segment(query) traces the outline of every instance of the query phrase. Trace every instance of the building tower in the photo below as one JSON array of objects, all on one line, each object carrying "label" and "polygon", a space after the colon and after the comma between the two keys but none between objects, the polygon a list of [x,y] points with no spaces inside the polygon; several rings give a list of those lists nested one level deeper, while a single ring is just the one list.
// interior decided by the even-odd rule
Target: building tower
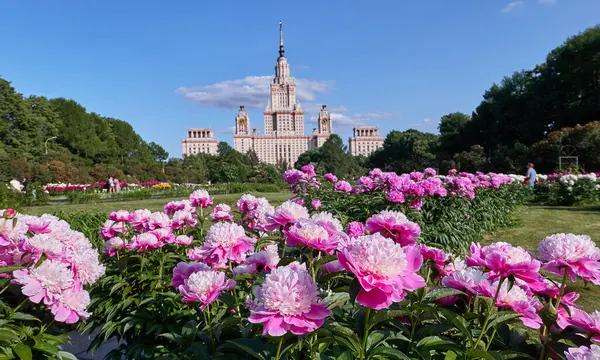
[{"label": "building tower", "polygon": [[235,149],[243,153],[248,152],[252,147],[252,138],[250,130],[250,122],[248,114],[243,104],[238,111],[235,118],[234,146]]},{"label": "building tower", "polygon": [[319,113],[318,118],[318,125],[317,142],[316,146],[318,147],[322,146],[329,136],[333,133],[331,120],[331,116],[328,110],[326,105],[322,105],[322,108]]},{"label": "building tower", "polygon": [[265,109],[264,114],[264,123],[265,135],[269,136],[273,135],[277,136],[304,135],[304,113],[300,105],[296,100],[296,89],[295,80],[290,75],[290,67],[285,56],[283,37],[282,22],[280,21],[280,28],[279,55],[275,67],[275,76],[270,85],[270,100]]}]

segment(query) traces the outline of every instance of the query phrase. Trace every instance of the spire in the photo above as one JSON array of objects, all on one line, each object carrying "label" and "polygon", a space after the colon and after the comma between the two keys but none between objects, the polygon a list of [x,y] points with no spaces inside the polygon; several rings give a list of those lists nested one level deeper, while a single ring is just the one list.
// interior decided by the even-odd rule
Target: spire
[{"label": "spire", "polygon": [[279,51],[280,57],[284,57],[285,49],[284,51],[283,37],[282,22],[281,19],[279,23],[280,29],[280,40]]}]

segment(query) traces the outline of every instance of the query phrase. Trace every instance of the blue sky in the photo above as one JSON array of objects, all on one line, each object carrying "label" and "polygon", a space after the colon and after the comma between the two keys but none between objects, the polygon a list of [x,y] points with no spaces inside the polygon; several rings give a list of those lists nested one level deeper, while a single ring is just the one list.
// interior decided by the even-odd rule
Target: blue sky
[{"label": "blue sky", "polygon": [[333,129],[346,140],[355,124],[378,125],[384,134],[393,129],[402,130],[413,128],[436,133],[439,116],[454,111],[471,112],[481,100],[483,92],[504,76],[544,61],[546,54],[569,37],[597,23],[600,6],[599,0],[533,0],[511,1],[498,0],[364,1],[360,0],[296,1],[113,1],[41,0],[19,1],[0,1],[4,35],[0,44],[0,76],[11,81],[21,93],[74,99],[91,111],[128,121],[143,138],[163,145],[172,156],[181,157],[180,142],[187,127],[212,127],[221,140],[231,142],[235,111],[242,103],[249,108],[252,127],[263,129],[262,111],[269,95],[263,76],[272,76],[278,49],[278,21],[283,19],[286,53],[293,76],[297,78],[306,120],[307,133],[316,125],[310,120],[321,103],[335,111]]}]

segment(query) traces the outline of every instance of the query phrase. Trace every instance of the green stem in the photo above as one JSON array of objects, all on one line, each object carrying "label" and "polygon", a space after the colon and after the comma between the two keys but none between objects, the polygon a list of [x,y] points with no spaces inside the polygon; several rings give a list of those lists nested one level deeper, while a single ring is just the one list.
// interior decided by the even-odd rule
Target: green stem
[{"label": "green stem", "polygon": [[283,336],[281,336],[279,342],[277,349],[277,351],[276,355],[275,360],[279,360],[280,358],[281,351],[283,340]]},{"label": "green stem", "polygon": [[[568,275],[568,269],[564,268],[563,272],[563,276],[556,303],[555,309],[558,311],[566,287],[566,283]],[[547,347],[548,343],[550,329],[545,325],[544,326],[542,332],[543,343],[539,360],[543,360],[546,354]]]},{"label": "green stem", "polygon": [[285,256],[286,251],[287,247],[287,244],[285,240],[284,241],[283,239],[284,243],[282,251],[281,259],[283,259]]},{"label": "green stem", "polygon": [[213,332],[211,318],[210,308],[210,304],[204,309],[203,313],[205,317],[205,321],[207,324],[209,332],[210,347],[212,352],[213,344],[214,346]]},{"label": "green stem", "polygon": [[364,360],[366,355],[367,349],[366,349],[368,334],[369,325],[370,319],[370,314],[371,310],[368,306],[365,311],[365,320],[364,318],[365,324],[363,336],[362,349],[360,359]]},{"label": "green stem", "polygon": [[499,281],[498,288],[497,286],[496,292],[491,305],[488,309],[488,313],[486,317],[485,321],[480,334],[478,338],[475,343],[474,343],[472,348],[475,349],[487,331],[487,327],[492,313],[492,309],[494,309],[497,300],[500,292],[501,287],[505,279],[503,276]]},{"label": "green stem", "polygon": [[314,258],[313,260],[312,248],[308,253],[308,258],[309,266],[312,277],[313,282],[317,281],[316,280],[316,271],[314,268],[313,264]]},{"label": "green stem", "polygon": [[407,347],[407,353],[411,350],[416,327],[416,321],[415,317],[411,315],[411,327],[410,340]]},{"label": "green stem", "polygon": [[144,255],[143,254],[139,255],[141,256],[141,261],[140,274],[144,273],[143,272],[145,261],[146,260]]},{"label": "green stem", "polygon": [[496,334],[496,328],[494,328],[491,336],[490,340],[486,346],[485,351],[487,352]]}]

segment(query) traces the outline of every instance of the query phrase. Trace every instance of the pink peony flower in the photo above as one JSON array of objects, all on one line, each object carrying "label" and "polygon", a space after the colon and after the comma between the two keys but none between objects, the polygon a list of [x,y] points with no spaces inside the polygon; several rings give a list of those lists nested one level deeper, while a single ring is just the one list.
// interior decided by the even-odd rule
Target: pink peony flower
[{"label": "pink peony flower", "polygon": [[557,274],[562,274],[564,270],[561,269],[567,269],[568,274],[574,283],[577,276],[581,276],[585,280],[590,281],[597,285],[600,285],[600,250],[588,235],[560,234],[555,234],[545,238],[539,245],[538,250],[541,259],[544,263],[544,269]]},{"label": "pink peony flower", "polygon": [[2,216],[6,219],[11,219],[16,216],[16,211],[15,209],[9,208],[10,209],[6,209],[2,210]]},{"label": "pink peony flower", "polygon": [[119,237],[113,237],[106,242],[103,250],[104,254],[110,257],[116,256],[120,252],[125,249],[125,244],[123,240]]},{"label": "pink peony flower", "polygon": [[246,262],[249,266],[254,266],[256,272],[270,272],[277,267],[280,260],[277,250],[277,245],[269,245],[265,249],[255,253],[247,257]]},{"label": "pink peony flower", "polygon": [[63,322],[69,324],[75,323],[81,319],[86,319],[91,315],[85,310],[90,303],[90,297],[88,292],[84,290],[76,290],[71,288],[64,291],[61,296],[60,301],[54,303],[50,308],[55,320],[59,322]]},{"label": "pink peony flower", "polygon": [[210,269],[206,264],[195,262],[189,263],[183,262],[179,262],[173,270],[173,277],[170,286],[177,288],[184,283],[184,279],[185,281],[194,272],[210,270]]},{"label": "pink peony flower", "polygon": [[401,212],[384,210],[377,214],[370,217],[366,222],[366,228],[371,234],[376,233],[381,233],[384,237],[388,237],[392,239],[403,246],[412,245],[416,243],[416,239],[420,236],[421,232],[420,226],[416,223],[409,221],[405,215]]},{"label": "pink peony flower", "polygon": [[268,231],[272,231],[291,226],[299,220],[309,218],[308,210],[302,206],[293,202],[288,200],[275,208],[274,213],[266,215],[266,223],[265,227]]},{"label": "pink peony flower", "polygon": [[191,212],[195,211],[194,207],[191,204],[189,200],[185,200],[181,201],[172,201],[166,204],[163,209],[164,209],[165,213],[172,216],[176,211],[185,210]]},{"label": "pink peony flower", "polygon": [[150,233],[156,236],[156,238],[160,241],[158,242],[170,243],[174,243],[176,239],[176,237],[172,232],[171,228],[158,228],[160,229],[153,230],[148,233]]},{"label": "pink peony flower", "polygon": [[330,235],[334,235],[335,234],[343,231],[343,227],[340,221],[334,217],[331,213],[325,212],[319,212],[321,213],[316,213],[311,216],[310,219],[317,224],[325,228]]},{"label": "pink peony flower", "polygon": [[189,199],[192,207],[199,208],[197,207],[206,208],[213,204],[213,198],[210,197],[208,192],[205,190],[194,190],[190,195]]},{"label": "pink peony flower", "polygon": [[320,200],[316,199],[311,201],[311,206],[312,204],[313,209],[318,210],[321,206],[322,205]]},{"label": "pink peony flower", "polygon": [[566,360],[596,360],[600,359],[600,346],[593,344],[589,348],[584,346],[576,348],[570,348],[565,354]]},{"label": "pink peony flower", "polygon": [[129,223],[133,227],[135,231],[140,232],[146,231],[147,227],[148,220],[152,214],[149,210],[145,209],[139,209],[134,211],[133,216]]},{"label": "pink peony flower", "polygon": [[46,254],[49,258],[54,259],[60,258],[65,250],[64,245],[58,240],[52,236],[47,234],[37,234],[33,236],[26,239],[26,240],[22,245],[23,249],[33,253],[33,257],[36,261],[41,258],[42,254]]},{"label": "pink peony flower", "polygon": [[[542,319],[538,316],[536,306],[536,300],[528,296],[525,290],[515,283],[512,288],[508,291],[508,281],[504,281],[500,288],[500,290],[495,305],[499,307],[511,309],[513,311],[523,315],[520,319],[525,326],[535,329],[539,329],[542,324]],[[492,283],[488,280],[481,282],[480,287],[483,296],[494,298],[498,287],[499,279]]]},{"label": "pink peony flower", "polygon": [[225,204],[218,204],[213,210],[211,217],[212,221],[233,221],[233,216],[231,212],[231,208],[229,205]]},{"label": "pink peony flower", "polygon": [[335,191],[340,192],[350,193],[352,191],[352,187],[351,184],[346,181],[340,180],[342,181],[339,181],[335,184],[334,189]]},{"label": "pink peony flower", "polygon": [[540,266],[540,262],[532,257],[530,253],[520,247],[515,247],[510,244],[503,242],[499,242],[483,247],[479,244],[471,243],[471,256],[466,257],[466,263],[470,266],[483,266],[491,270],[490,277],[490,281],[500,277],[507,277],[511,275],[526,282],[531,286],[535,286],[538,284],[543,284],[543,279],[539,273]]},{"label": "pink peony flower", "polygon": [[43,300],[45,305],[50,305],[59,300],[63,292],[74,285],[74,274],[67,264],[61,261],[55,260],[45,260],[36,268],[13,271],[13,282],[22,286],[22,293],[30,298],[33,303],[39,303]]},{"label": "pink peony flower", "polygon": [[201,302],[200,310],[203,310],[211,303],[217,300],[222,291],[228,290],[234,287],[236,284],[235,280],[227,279],[224,273],[214,270],[200,270],[190,274],[188,278],[183,280],[183,284],[179,285],[178,289],[183,296],[182,302]]},{"label": "pink peony flower", "polygon": [[583,329],[587,332],[593,335],[592,339],[596,341],[600,341],[600,311],[596,310],[590,314],[582,310],[578,309],[573,309],[571,317],[570,324],[578,327]]},{"label": "pink peony flower", "polygon": [[352,238],[356,238],[365,234],[365,228],[363,224],[359,222],[350,222],[352,223],[348,223],[346,233],[347,231],[348,236]]},{"label": "pink peony flower", "polygon": [[338,179],[334,174],[330,173],[326,173],[324,176],[325,179],[330,182],[334,183],[338,181]]},{"label": "pink peony flower", "polygon": [[290,185],[294,185],[301,182],[307,182],[308,180],[308,175],[301,171],[294,169],[289,169],[291,170],[286,170],[283,177],[285,182]]},{"label": "pink peony flower", "polygon": [[146,232],[148,233],[143,233],[135,236],[131,239],[131,243],[127,245],[127,250],[136,250],[140,253],[144,252],[148,250],[153,250],[164,246],[164,243],[159,240],[156,235],[150,232]]},{"label": "pink peony flower", "polygon": [[201,260],[209,265],[217,267],[226,267],[228,261],[239,263],[245,260],[246,254],[253,251],[253,246],[257,239],[247,237],[243,227],[237,224],[220,222],[211,226],[207,233],[204,245],[200,248],[191,249],[188,253],[188,257],[193,260]]},{"label": "pink peony flower", "polygon": [[19,216],[17,221],[23,221],[27,225],[29,232],[36,234],[46,234],[51,232],[52,219],[43,217],[33,216]]},{"label": "pink peony flower", "polygon": [[322,326],[325,318],[333,314],[327,308],[327,304],[319,302],[317,285],[306,270],[306,265],[295,262],[287,266],[279,267],[266,276],[263,284],[254,290],[254,295],[257,303],[250,304],[251,313],[247,320],[253,323],[263,323],[263,335],[282,336],[289,331],[296,335],[302,335],[313,331]]},{"label": "pink peony flower", "polygon": [[338,245],[339,239],[338,237],[332,236],[329,233],[324,227],[311,220],[300,220],[284,232],[287,244],[295,247],[302,245],[321,251],[325,252],[330,255],[334,253]]},{"label": "pink peony flower", "polygon": [[154,230],[160,228],[166,228],[170,227],[171,221],[168,216],[167,214],[160,212],[154,212],[148,217],[147,224],[147,229],[150,230]]},{"label": "pink peony flower", "polygon": [[76,249],[75,249],[68,252],[67,258],[70,263],[75,274],[81,285],[92,284],[105,274],[106,267],[99,262],[99,254],[97,250],[91,247],[81,247]]},{"label": "pink peony flower", "polygon": [[181,229],[187,227],[196,227],[197,221],[193,215],[190,211],[182,210],[177,210],[173,215],[171,222],[170,227],[174,229]]},{"label": "pink peony flower", "polygon": [[442,276],[446,275],[445,272],[446,263],[449,258],[447,254],[441,249],[430,247],[424,244],[421,244],[420,247],[421,254],[424,259],[431,260],[433,266]]},{"label": "pink peony flower", "polygon": [[100,231],[100,235],[105,239],[109,239],[113,237],[118,236],[121,234],[125,235],[128,231],[126,223],[120,222],[115,222],[111,220],[106,220]]},{"label": "pink peony flower", "polygon": [[193,237],[192,236],[182,235],[178,235],[175,239],[174,243],[180,245],[186,246],[190,245],[193,241]]},{"label": "pink peony flower", "polygon": [[480,285],[483,281],[487,281],[487,274],[478,269],[474,268],[467,268],[467,269],[456,271],[450,275],[442,278],[441,282],[443,286],[451,288],[458,290],[467,292],[472,295],[481,295],[482,293],[480,287]]},{"label": "pink peony flower", "polygon": [[302,166],[301,170],[310,178],[312,178],[316,177],[315,169],[314,165],[310,164],[308,164],[303,166]]},{"label": "pink peony flower", "polygon": [[344,248],[338,255],[339,262],[347,271],[354,274],[362,287],[356,299],[360,304],[378,310],[389,307],[392,303],[401,301],[406,295],[405,290],[413,291],[426,285],[424,279],[416,273],[422,265],[422,257],[418,248],[411,246],[403,247],[397,243],[378,234],[367,236],[361,236],[353,243]]}]

